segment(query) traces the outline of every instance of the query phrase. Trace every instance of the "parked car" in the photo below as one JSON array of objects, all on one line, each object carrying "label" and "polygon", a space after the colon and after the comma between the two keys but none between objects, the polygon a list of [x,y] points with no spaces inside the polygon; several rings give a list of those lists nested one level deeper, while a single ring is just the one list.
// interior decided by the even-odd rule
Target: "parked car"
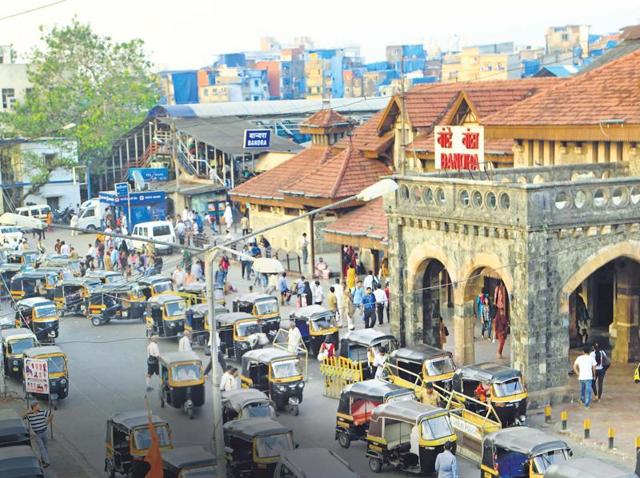
[{"label": "parked car", "polygon": [[[148,222],[140,223],[134,226],[132,233],[132,240],[135,249],[141,251],[145,245],[145,241],[136,240],[136,238],[150,239],[167,243],[176,244],[176,235],[172,223],[168,221],[152,221]],[[159,253],[164,253],[171,254],[173,250],[173,246],[155,244],[155,250]]]}]

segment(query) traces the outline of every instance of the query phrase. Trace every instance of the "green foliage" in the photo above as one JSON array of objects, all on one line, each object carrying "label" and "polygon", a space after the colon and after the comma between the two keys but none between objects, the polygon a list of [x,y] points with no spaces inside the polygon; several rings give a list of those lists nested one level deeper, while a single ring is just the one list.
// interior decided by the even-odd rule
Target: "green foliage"
[{"label": "green foliage", "polygon": [[[90,161],[98,164],[110,156],[112,143],[125,132],[140,122],[148,111],[158,100],[157,80],[146,57],[141,40],[136,39],[120,44],[94,33],[90,26],[74,19],[70,25],[56,28],[42,34],[43,48],[32,51],[28,76],[33,88],[23,103],[17,103],[14,113],[4,114],[0,119],[4,133],[30,138],[58,136],[77,140],[79,161],[85,164]],[[37,171],[37,176],[47,178],[52,166],[31,158],[26,158]],[[67,130],[61,128],[72,123],[77,126]]]}]

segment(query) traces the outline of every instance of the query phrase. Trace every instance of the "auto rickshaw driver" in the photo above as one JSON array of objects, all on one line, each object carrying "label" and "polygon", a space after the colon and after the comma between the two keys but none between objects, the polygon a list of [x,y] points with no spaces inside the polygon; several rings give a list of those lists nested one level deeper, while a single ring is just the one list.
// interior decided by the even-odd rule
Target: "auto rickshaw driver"
[{"label": "auto rickshaw driver", "polygon": [[479,401],[486,403],[491,391],[491,387],[490,384],[484,382],[480,382],[474,391],[474,398]]}]

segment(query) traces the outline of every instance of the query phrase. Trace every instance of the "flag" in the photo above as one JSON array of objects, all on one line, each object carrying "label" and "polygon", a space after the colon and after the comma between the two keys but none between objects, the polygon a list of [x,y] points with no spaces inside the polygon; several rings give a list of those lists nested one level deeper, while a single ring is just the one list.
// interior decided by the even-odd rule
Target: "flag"
[{"label": "flag", "polygon": [[151,413],[149,410],[148,419],[148,425],[151,441],[151,445],[145,457],[144,461],[150,465],[150,468],[144,478],[164,478],[162,458],[161,456],[159,439],[155,428],[152,421]]}]

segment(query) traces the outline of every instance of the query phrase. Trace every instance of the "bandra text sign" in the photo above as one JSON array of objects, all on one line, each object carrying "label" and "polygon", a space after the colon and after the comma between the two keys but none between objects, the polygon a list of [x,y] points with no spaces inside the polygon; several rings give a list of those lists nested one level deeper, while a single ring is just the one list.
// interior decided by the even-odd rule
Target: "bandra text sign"
[{"label": "bandra text sign", "polygon": [[435,145],[435,169],[458,170],[477,170],[484,169],[484,131],[482,126],[436,126],[434,131]]},{"label": "bandra text sign", "polygon": [[263,129],[259,130],[245,130],[244,135],[244,148],[269,148],[270,146],[271,130],[267,129]]},{"label": "bandra text sign", "polygon": [[46,359],[34,359],[24,357],[24,377],[25,389],[27,393],[44,394],[49,394],[48,363]]}]

